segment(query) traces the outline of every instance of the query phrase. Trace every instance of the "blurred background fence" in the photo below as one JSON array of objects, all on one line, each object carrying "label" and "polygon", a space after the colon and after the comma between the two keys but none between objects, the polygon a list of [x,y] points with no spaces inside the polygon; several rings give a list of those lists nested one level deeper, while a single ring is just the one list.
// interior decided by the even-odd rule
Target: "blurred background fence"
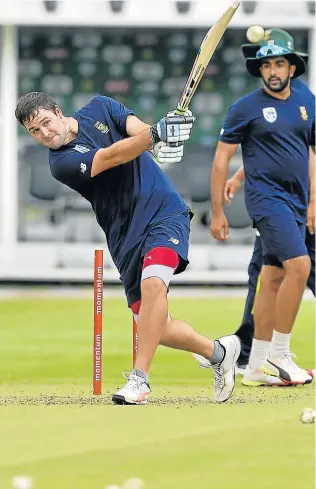
[{"label": "blurred background fence", "polygon": [[[231,2],[204,1],[142,0],[111,1],[67,0],[52,1],[32,0],[2,0],[0,12],[0,111],[0,281],[86,282],[92,279],[93,248],[98,245],[106,248],[105,237],[96,222],[89,206],[81,197],[55,181],[50,175],[46,149],[36,145],[15,121],[14,112],[17,96],[28,91],[47,91],[69,116],[96,94],[104,94],[119,100],[132,109],[141,120],[152,123],[175,107],[205,32]],[[197,213],[192,224],[190,263],[188,273],[176,278],[180,283],[231,284],[245,284],[248,264],[255,234],[245,208],[243,191],[237,195],[227,213],[231,230],[228,242],[223,244],[216,243],[209,234],[210,206],[209,177],[218,136],[226,111],[238,98],[261,85],[261,81],[247,74],[240,46],[247,41],[245,35],[247,28],[252,24],[288,29],[295,38],[296,50],[310,52],[309,71],[304,80],[315,92],[315,3],[305,1],[244,1],[215,53],[192,103],[192,109],[197,118],[191,141],[186,145],[183,164],[162,167],[181,194]],[[105,253],[105,282],[119,282],[109,254]],[[238,151],[229,170],[231,174],[243,163]]]}]

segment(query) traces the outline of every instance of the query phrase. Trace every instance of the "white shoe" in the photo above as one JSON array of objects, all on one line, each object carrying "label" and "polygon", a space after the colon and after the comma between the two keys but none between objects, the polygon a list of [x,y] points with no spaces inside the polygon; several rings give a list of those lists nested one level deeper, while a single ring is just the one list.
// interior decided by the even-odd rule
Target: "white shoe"
[{"label": "white shoe", "polygon": [[193,356],[199,364],[200,368],[212,368],[212,366],[208,359],[201,355],[194,353],[192,353]]},{"label": "white shoe", "polygon": [[[142,404],[146,404],[148,399],[149,394],[151,391],[149,386],[144,379],[144,378],[138,375],[133,371],[129,375],[126,385],[112,396],[112,400],[115,404],[134,405]],[[123,373],[124,377],[127,376]]]},{"label": "white shoe", "polygon": [[243,377],[245,373],[246,369],[248,365],[243,364],[239,365],[237,361],[235,369],[235,375],[239,377]]},{"label": "white shoe", "polygon": [[242,383],[243,385],[252,387],[265,386],[287,386],[284,382],[278,378],[267,374],[263,372],[259,369],[252,370],[248,364],[244,372]]},{"label": "white shoe", "polygon": [[234,389],[235,381],[235,364],[240,354],[241,346],[239,338],[235,335],[220,337],[216,340],[222,345],[225,350],[225,356],[221,363],[217,364],[210,364],[214,372],[214,400],[219,403],[226,402],[231,396]]},{"label": "white shoe", "polygon": [[277,377],[287,384],[307,384],[311,383],[313,378],[306,370],[301,368],[294,362],[293,358],[294,354],[289,354],[282,357],[276,357],[268,358],[265,363],[261,366],[261,370],[265,373]]}]

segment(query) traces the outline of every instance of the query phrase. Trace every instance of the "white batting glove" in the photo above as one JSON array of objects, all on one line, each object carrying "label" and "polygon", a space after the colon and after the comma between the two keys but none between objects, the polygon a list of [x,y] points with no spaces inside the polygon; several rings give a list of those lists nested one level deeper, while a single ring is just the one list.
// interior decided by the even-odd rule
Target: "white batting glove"
[{"label": "white batting glove", "polygon": [[154,144],[160,141],[163,141],[167,143],[174,143],[178,144],[183,142],[189,139],[191,130],[195,117],[191,116],[176,115],[171,112],[171,115],[163,118],[157,123],[151,126],[150,131],[151,139],[153,144]]},{"label": "white batting glove", "polygon": [[178,163],[182,160],[183,154],[183,143],[178,146],[171,147],[164,142],[157,142],[154,146],[151,152],[156,162],[161,164],[168,163]]},{"label": "white batting glove", "polygon": [[[197,117],[193,116],[192,111],[188,109],[182,114],[185,117],[189,118],[193,118],[195,120],[192,122],[195,122],[196,118]],[[167,113],[167,117],[177,116],[176,115],[176,110],[174,110]],[[184,144],[184,142],[182,143],[173,143],[174,146],[182,144]],[[188,140],[190,137],[192,125],[189,132],[189,135]]]}]

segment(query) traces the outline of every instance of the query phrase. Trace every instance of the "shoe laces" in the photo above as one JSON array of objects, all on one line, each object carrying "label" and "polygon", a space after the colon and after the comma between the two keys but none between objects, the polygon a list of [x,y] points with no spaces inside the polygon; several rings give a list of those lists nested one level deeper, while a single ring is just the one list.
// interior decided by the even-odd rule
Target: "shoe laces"
[{"label": "shoe laces", "polygon": [[301,368],[294,360],[298,359],[297,358],[296,354],[292,353],[294,352],[290,352],[284,356],[285,359],[290,366],[301,370]]},{"label": "shoe laces", "polygon": [[123,377],[127,379],[127,382],[126,387],[134,391],[139,391],[142,384],[146,384],[146,380],[141,377],[130,371],[123,371]]},{"label": "shoe laces", "polygon": [[219,364],[210,364],[213,370],[214,374],[214,380],[215,388],[221,391],[224,387],[225,383],[224,375],[224,371],[223,367],[220,362]]},{"label": "shoe laces", "polygon": [[204,369],[212,368],[212,365],[209,361],[209,364],[205,364],[201,363],[199,364],[199,368],[206,368]]}]

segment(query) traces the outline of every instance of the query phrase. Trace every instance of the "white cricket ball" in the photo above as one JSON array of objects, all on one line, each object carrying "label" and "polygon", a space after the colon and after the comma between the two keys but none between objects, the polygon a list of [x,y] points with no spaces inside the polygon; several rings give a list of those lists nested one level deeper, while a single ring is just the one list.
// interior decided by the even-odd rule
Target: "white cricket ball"
[{"label": "white cricket ball", "polygon": [[300,416],[301,422],[305,424],[310,424],[315,422],[316,411],[310,408],[304,408]]},{"label": "white cricket ball", "polygon": [[123,489],[144,489],[144,482],[139,478],[129,478],[123,483],[122,488]]},{"label": "white cricket ball", "polygon": [[263,27],[259,25],[253,25],[248,28],[246,35],[248,40],[252,43],[258,43],[262,41],[265,35],[265,32]]},{"label": "white cricket ball", "polygon": [[15,489],[33,489],[33,482],[31,478],[27,476],[14,476],[12,480],[12,488]]}]

